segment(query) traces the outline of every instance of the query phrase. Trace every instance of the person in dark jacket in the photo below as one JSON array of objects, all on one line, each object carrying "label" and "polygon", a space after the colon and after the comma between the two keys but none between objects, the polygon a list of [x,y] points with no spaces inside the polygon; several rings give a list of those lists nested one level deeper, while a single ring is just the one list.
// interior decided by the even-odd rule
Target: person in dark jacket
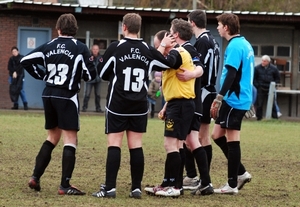
[{"label": "person in dark jacket", "polygon": [[[270,57],[267,55],[263,55],[261,64],[260,64],[255,67],[254,76],[254,80],[253,84],[257,89],[257,98],[255,104],[256,112],[256,116],[258,121],[262,119],[263,109],[264,103],[268,96],[269,90],[269,86],[271,82],[280,83],[280,77],[279,72],[276,66],[270,63],[271,61]],[[278,118],[275,102],[274,100],[272,110],[272,118]]]},{"label": "person in dark jacket", "polygon": [[[88,107],[88,104],[90,97],[92,89],[93,88],[94,88],[95,102],[96,112],[102,113],[103,112],[100,105],[100,92],[101,80],[99,76],[97,76],[94,80],[87,82],[85,82],[85,86],[83,103],[82,112],[86,112]],[[91,49],[91,53],[93,61],[95,68],[97,68],[97,66],[102,57],[101,56],[99,52],[100,51],[99,46],[100,45],[94,44]]]},{"label": "person in dark jacket", "polygon": [[22,97],[21,98],[23,102],[24,110],[28,110],[28,104],[25,92],[23,88],[24,84],[24,79],[25,75],[23,66],[20,63],[21,58],[22,60],[23,55],[19,54],[19,49],[15,46],[11,48],[11,51],[12,55],[10,58],[8,62],[9,77],[10,91],[9,90],[11,99],[14,104],[12,108],[10,109],[16,110],[19,108],[18,99],[20,95]]}]

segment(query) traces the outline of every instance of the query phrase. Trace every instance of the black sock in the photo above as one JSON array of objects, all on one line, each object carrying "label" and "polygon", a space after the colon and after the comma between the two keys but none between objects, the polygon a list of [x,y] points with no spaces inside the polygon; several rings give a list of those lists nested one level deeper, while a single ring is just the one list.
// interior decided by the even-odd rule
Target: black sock
[{"label": "black sock", "polygon": [[[168,161],[171,162],[168,164],[169,168],[169,172],[170,176],[169,181],[169,186],[175,186],[175,188],[179,188],[177,180],[179,179],[179,174],[181,163],[181,158],[179,152],[172,152],[167,154],[167,156],[169,157]],[[182,180],[182,175],[181,178]]]},{"label": "black sock", "polygon": [[221,149],[226,158],[228,159],[228,151],[227,140],[225,136],[223,136],[219,138],[214,140],[214,141]]},{"label": "black sock", "polygon": [[211,183],[210,177],[207,164],[207,160],[206,153],[203,147],[200,147],[194,150],[193,149],[193,154],[195,158],[198,168],[200,174],[201,184],[201,185],[206,186],[210,183]]},{"label": "black sock", "polygon": [[212,158],[212,145],[208,145],[203,147],[206,152],[207,159],[208,171],[210,171],[211,162]]},{"label": "black sock", "polygon": [[170,179],[169,170],[169,164],[170,162],[168,160],[169,157],[167,155],[165,162],[164,172],[164,176],[163,180],[161,184],[162,187],[168,187],[169,185],[169,177]]},{"label": "black sock", "polygon": [[51,159],[51,155],[53,150],[55,147],[50,141],[46,140],[42,145],[40,150],[37,156],[36,157],[36,161],[32,176],[34,176],[38,181],[40,178],[43,174]]},{"label": "black sock", "polygon": [[142,147],[138,148],[132,149],[130,149],[130,158],[131,174],[132,186],[131,190],[135,190],[137,188],[141,190],[141,184],[143,176],[144,170],[144,156]]},{"label": "black sock", "polygon": [[62,163],[62,171],[61,186],[65,188],[70,187],[70,183],[69,183],[72,176],[73,171],[75,166],[76,159],[75,154],[76,150],[74,147],[70,146],[64,146],[63,150]]},{"label": "black sock", "polygon": [[105,186],[106,190],[111,190],[111,189],[116,187],[116,182],[118,171],[120,167],[121,157],[121,150],[119,147],[111,146],[112,147],[108,147],[107,157],[106,164],[106,179],[105,183],[106,187]]},{"label": "black sock", "polygon": [[240,163],[241,158],[240,143],[239,141],[232,141],[234,142],[229,142],[227,143],[228,147],[228,183],[230,187],[235,188],[237,185],[237,181],[238,171]]},{"label": "black sock", "polygon": [[[216,144],[220,147],[227,159],[228,159],[228,151],[227,140],[225,136],[223,136],[219,138],[215,140],[214,140]],[[246,171],[246,170],[243,164],[240,162],[238,173],[238,175],[243,175]]]},{"label": "black sock", "polygon": [[194,156],[192,152],[187,148],[185,144],[184,143],[184,148],[186,157],[185,162],[186,175],[190,178],[193,178],[197,176],[197,172],[196,170]]},{"label": "black sock", "polygon": [[185,151],[182,147],[181,149],[180,147],[179,152],[181,159],[181,163],[178,179],[178,187],[181,188],[182,188],[183,184],[183,174],[185,162],[186,158]]}]

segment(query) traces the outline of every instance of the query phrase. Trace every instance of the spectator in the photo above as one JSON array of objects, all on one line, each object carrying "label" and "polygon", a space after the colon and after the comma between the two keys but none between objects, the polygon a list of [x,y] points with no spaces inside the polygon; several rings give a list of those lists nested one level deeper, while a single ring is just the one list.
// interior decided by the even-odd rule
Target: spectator
[{"label": "spectator", "polygon": [[158,72],[158,71],[154,73],[154,77],[150,83],[149,85],[148,94],[148,98],[150,109],[150,114],[151,118],[154,118],[155,109],[156,101],[160,96],[161,98],[161,89],[160,91],[161,83],[161,72]]},{"label": "spectator", "polygon": [[[91,95],[92,88],[94,88],[95,102],[96,112],[103,113],[102,109],[101,111],[100,100],[100,90],[101,80],[99,76],[97,76],[94,80],[87,82],[85,82],[85,86],[83,103],[82,112],[86,112],[86,111],[88,107],[88,103],[90,98],[90,93]],[[101,58],[102,58],[99,52],[100,50],[98,45],[96,44],[95,43],[92,47],[91,51],[92,55],[92,59],[95,67],[96,69],[99,62]]]},{"label": "spectator", "polygon": [[10,58],[8,62],[9,77],[10,91],[10,95],[11,99],[14,104],[12,108],[10,109],[17,110],[19,107],[18,100],[20,95],[23,102],[24,110],[28,110],[28,104],[24,88],[24,81],[25,75],[23,66],[20,63],[20,61],[23,57],[23,55],[19,54],[19,52],[18,48],[14,46],[11,49],[12,56]]},{"label": "spectator", "polygon": [[[279,72],[275,65],[271,64],[271,60],[269,56],[267,55],[263,55],[262,58],[261,64],[260,64],[255,67],[253,84],[257,89],[257,99],[255,103],[256,112],[256,116],[258,121],[262,119],[263,117],[263,110],[264,104],[268,97],[269,91],[269,87],[271,82],[280,83],[280,77]],[[272,118],[276,119],[281,115],[280,111],[277,111],[276,104],[276,98],[274,98],[274,100],[272,108]]]}]

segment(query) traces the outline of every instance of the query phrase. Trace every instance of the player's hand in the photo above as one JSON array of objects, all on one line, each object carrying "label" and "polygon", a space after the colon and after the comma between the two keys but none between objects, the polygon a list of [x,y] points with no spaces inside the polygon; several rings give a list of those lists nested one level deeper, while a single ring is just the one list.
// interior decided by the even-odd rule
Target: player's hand
[{"label": "player's hand", "polygon": [[210,109],[210,113],[211,117],[215,120],[217,119],[219,115],[219,111],[221,107],[222,103],[223,97],[222,95],[218,94],[216,98],[214,100],[212,104]]},{"label": "player's hand", "polygon": [[164,47],[169,48],[171,47],[172,49],[176,44],[175,39],[171,34],[165,33],[165,35],[161,42],[161,43],[167,45]]},{"label": "player's hand", "polygon": [[158,118],[164,121],[166,117],[165,116],[165,112],[166,111],[162,110],[158,113]]},{"label": "player's hand", "polygon": [[194,78],[194,74],[193,71],[190,71],[183,68],[179,68],[177,73],[176,74],[177,78],[181,81],[186,82],[184,81],[188,81]]},{"label": "player's hand", "polygon": [[247,119],[252,118],[255,114],[255,109],[253,105],[252,104],[250,110],[246,111],[245,115],[243,116]]}]

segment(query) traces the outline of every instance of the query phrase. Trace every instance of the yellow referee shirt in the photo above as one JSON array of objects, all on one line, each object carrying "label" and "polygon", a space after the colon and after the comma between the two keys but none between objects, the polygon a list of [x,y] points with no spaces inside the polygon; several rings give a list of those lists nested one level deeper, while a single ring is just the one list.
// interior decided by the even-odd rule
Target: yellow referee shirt
[{"label": "yellow referee shirt", "polygon": [[[195,94],[194,89],[195,79],[192,79],[188,81],[181,81],[176,77],[176,73],[178,73],[183,72],[179,69],[175,70],[176,69],[169,69],[165,71],[163,71],[162,80],[162,88],[164,96],[164,97],[167,102],[173,99],[193,99],[195,98]],[[192,71],[194,70],[194,66],[190,53],[182,47],[178,47],[180,48],[177,48],[182,59],[182,65],[179,67],[182,68]]]}]

